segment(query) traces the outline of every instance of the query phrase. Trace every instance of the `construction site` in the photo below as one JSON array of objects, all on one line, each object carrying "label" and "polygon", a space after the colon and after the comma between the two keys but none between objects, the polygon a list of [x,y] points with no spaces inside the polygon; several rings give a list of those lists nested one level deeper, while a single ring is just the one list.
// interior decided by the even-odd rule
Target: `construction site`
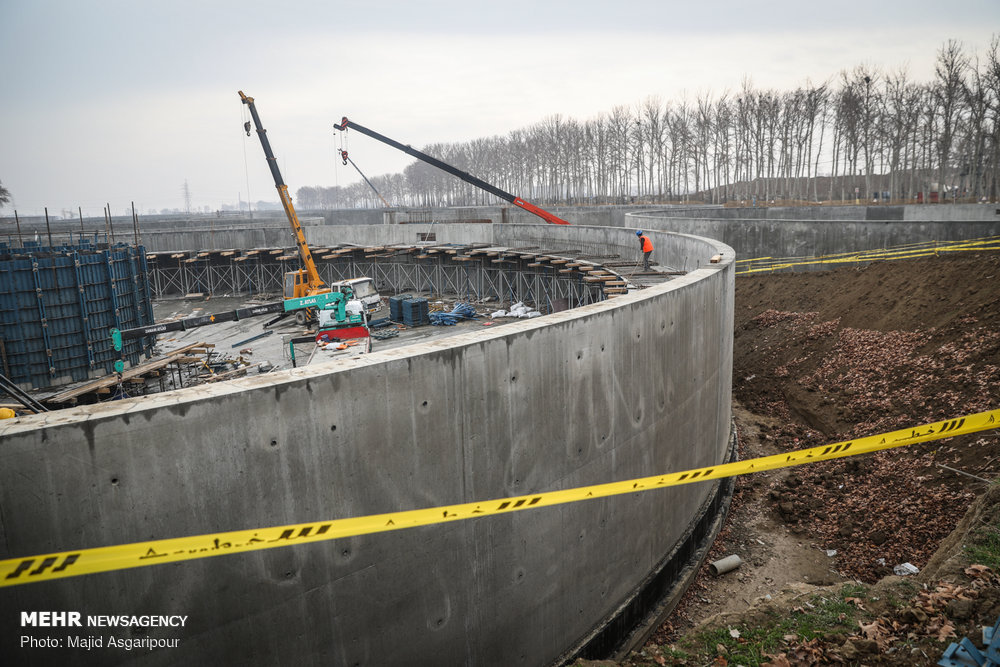
[{"label": "construction site", "polygon": [[[720,465],[997,408],[996,293],[966,287],[978,306],[955,317],[975,318],[985,347],[953,358],[979,379],[969,400],[962,377],[949,375],[948,402],[927,386],[922,406],[886,415],[888,402],[860,405],[854,398],[874,391],[819,363],[831,350],[816,343],[849,321],[858,329],[887,312],[910,312],[914,304],[879,301],[879,288],[898,296],[926,291],[883,275],[855,284],[852,274],[955,253],[978,258],[955,275],[987,267],[980,283],[995,285],[1000,213],[993,205],[847,206],[834,209],[605,206],[545,210],[400,143],[395,146],[496,196],[508,205],[426,211],[295,211],[252,100],[243,93],[285,213],[271,218],[136,220],[115,238],[109,221],[23,221],[0,247],[0,325],[5,419],[0,421],[3,613],[13,626],[23,610],[185,615],[184,627],[130,629],[131,637],[170,640],[165,648],[108,653],[76,650],[63,627],[46,659],[59,664],[557,665],[604,658],[643,664],[688,664],[663,651],[683,617],[702,621],[690,596],[705,588],[702,569],[761,536],[734,541],[729,509],[746,512],[757,475],[669,485],[544,506],[545,494]],[[774,511],[801,540],[822,544],[823,527],[810,532],[803,517],[823,510],[777,488]],[[874,529],[833,550],[852,557],[839,566],[842,580],[876,578],[877,551],[859,551]],[[337,520],[366,518],[392,524],[396,512],[439,509],[433,521],[330,535]],[[942,306],[961,299],[942,291],[910,325],[954,326]],[[924,541],[941,542],[974,499],[953,488],[942,528]],[[852,295],[820,318],[803,299],[843,293]],[[99,550],[117,545],[141,545],[140,555],[101,562]],[[4,664],[20,664],[27,653],[4,636]],[[850,465],[814,482],[829,489],[851,474]],[[803,303],[783,305],[768,279],[797,281],[780,295]],[[858,339],[857,348],[902,348],[900,341]],[[396,142],[352,122],[349,127],[393,146]],[[892,556],[927,563],[934,550]],[[763,570],[768,558],[747,551],[743,559]],[[780,478],[790,488],[806,483],[804,473]],[[744,586],[763,596],[763,575]],[[805,366],[798,386],[782,380]],[[865,376],[875,387],[881,362]],[[851,306],[876,300],[861,316]],[[986,446],[996,462],[996,432]]]}]

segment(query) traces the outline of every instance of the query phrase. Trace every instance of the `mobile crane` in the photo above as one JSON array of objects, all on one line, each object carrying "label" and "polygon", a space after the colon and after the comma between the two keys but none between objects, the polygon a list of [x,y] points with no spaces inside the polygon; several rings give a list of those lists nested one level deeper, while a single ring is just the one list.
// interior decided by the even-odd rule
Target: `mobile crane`
[{"label": "mobile crane", "polygon": [[[287,186],[284,182],[265,130],[262,126],[253,98],[245,95],[242,91],[238,91],[242,102],[248,107],[284,210],[294,233],[300,257],[304,268],[284,274],[284,299],[297,299],[331,292],[331,287],[324,284],[320,277],[290,197]],[[351,291],[363,301],[368,312],[374,311],[381,302],[371,278],[356,278],[333,285],[336,290],[342,290],[349,285]],[[296,321],[303,325],[315,311],[310,308],[296,312]],[[248,137],[251,133],[251,122],[248,121],[243,125]]]},{"label": "mobile crane", "polygon": [[[280,313],[279,317],[266,324],[266,326],[289,314],[294,314],[297,324],[305,324],[316,316],[319,326],[317,337],[338,338],[368,337],[367,315],[378,309],[381,300],[371,278],[356,278],[335,283],[332,287],[324,284],[319,274],[276,160],[254,104],[254,99],[238,91],[243,104],[248,106],[284,209],[295,235],[300,257],[305,268],[283,274],[283,301],[123,330],[111,328],[109,332],[113,349],[121,351],[125,340],[147,337],[170,331],[178,331],[272,313]],[[123,359],[115,363],[115,370],[120,373],[124,368]],[[251,122],[247,122],[243,125],[248,137],[251,132]]]},{"label": "mobile crane", "polygon": [[[324,283],[318,273],[300,223],[295,212],[287,186],[283,181],[278,165],[254,104],[254,98],[246,96],[242,91],[238,91],[243,104],[247,105],[263,149],[283,207],[295,235],[299,254],[304,268],[297,271],[286,273],[284,277],[284,298],[296,298],[331,291]],[[251,136],[251,122],[247,121],[244,126],[247,136]]]},{"label": "mobile crane", "polygon": [[570,223],[520,198],[490,184],[466,172],[456,168],[440,160],[415,149],[410,146],[402,144],[355,122],[350,120],[345,115],[339,125],[334,123],[334,129],[342,131],[352,128],[368,136],[404,152],[461,179],[543,219],[548,223],[566,225]]}]

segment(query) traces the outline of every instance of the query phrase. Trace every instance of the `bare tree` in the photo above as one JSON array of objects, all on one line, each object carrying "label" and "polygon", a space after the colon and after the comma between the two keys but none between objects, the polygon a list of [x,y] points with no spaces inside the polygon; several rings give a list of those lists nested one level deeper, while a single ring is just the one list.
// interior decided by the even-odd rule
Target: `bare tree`
[{"label": "bare tree", "polygon": [[960,43],[954,40],[950,40],[939,50],[937,63],[935,67],[936,85],[933,90],[940,127],[937,139],[939,183],[941,191],[946,191],[948,174],[955,132],[962,109],[962,94],[965,87],[965,75],[969,62]]},{"label": "bare tree", "polygon": [[[594,201],[628,201],[631,197],[664,199],[698,194],[715,203],[776,197],[819,200],[820,177],[829,177],[828,199],[853,200],[863,186],[866,199],[888,190],[892,197],[911,197],[937,179],[939,191],[947,183],[967,188],[973,196],[997,198],[1000,187],[1000,43],[995,36],[986,55],[972,64],[960,45],[952,40],[939,50],[935,80],[922,85],[910,81],[903,70],[886,76],[873,66],[863,64],[841,72],[835,83],[809,84],[787,91],[759,90],[746,78],[738,92],[717,97],[702,93],[692,104],[683,98],[665,102],[653,95],[634,107],[620,105],[585,121],[557,114],[504,135],[426,147],[424,151],[513,193],[544,203]],[[402,172],[372,179],[391,201],[412,206],[494,204],[494,197],[423,163],[413,163]],[[345,188],[303,188],[297,193],[303,206],[381,206],[373,192],[352,186]]]}]

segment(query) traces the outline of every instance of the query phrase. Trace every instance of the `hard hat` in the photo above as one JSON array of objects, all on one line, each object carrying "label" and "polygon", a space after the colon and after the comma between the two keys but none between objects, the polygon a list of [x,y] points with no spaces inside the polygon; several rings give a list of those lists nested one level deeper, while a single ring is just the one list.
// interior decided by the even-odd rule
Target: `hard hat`
[{"label": "hard hat", "polygon": [[641,230],[637,230],[636,232],[636,236],[640,236],[642,235],[642,231]]},{"label": "hard hat", "polygon": [[0,408],[0,420],[4,419],[8,419],[16,417],[16,413],[12,409],[6,408]]}]

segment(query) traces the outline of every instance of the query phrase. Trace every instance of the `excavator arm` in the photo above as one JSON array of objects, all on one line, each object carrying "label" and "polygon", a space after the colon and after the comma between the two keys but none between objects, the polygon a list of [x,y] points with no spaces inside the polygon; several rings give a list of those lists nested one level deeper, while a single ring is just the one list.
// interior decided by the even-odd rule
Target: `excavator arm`
[{"label": "excavator arm", "polygon": [[[304,235],[301,225],[295,212],[287,186],[283,181],[278,165],[254,104],[254,98],[246,96],[242,91],[238,91],[243,103],[247,105],[257,132],[284,209],[287,217],[295,235],[299,252],[306,275],[306,290],[309,294],[326,290],[326,286],[320,277]],[[246,127],[249,136],[249,123]]]},{"label": "excavator arm", "polygon": [[570,223],[526,201],[488,183],[468,173],[407,145],[402,144],[355,122],[349,121],[347,117],[343,117],[340,125],[334,123],[334,128],[341,131],[351,128],[408,154],[459,178],[508,202],[553,224],[561,224],[565,225]]}]

